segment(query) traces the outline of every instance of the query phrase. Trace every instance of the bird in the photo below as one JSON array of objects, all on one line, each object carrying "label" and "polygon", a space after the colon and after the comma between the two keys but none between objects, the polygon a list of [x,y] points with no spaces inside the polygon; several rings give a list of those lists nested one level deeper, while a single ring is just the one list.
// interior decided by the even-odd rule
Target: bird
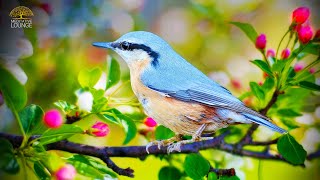
[{"label": "bird", "polygon": [[[159,150],[163,146],[168,146],[167,149],[168,154],[174,151],[181,151],[181,145],[193,142],[200,141],[212,138],[213,137],[202,137],[202,134],[215,132],[230,125],[241,124],[250,124],[255,123],[269,128],[274,131],[281,133],[287,133],[285,130],[270,122],[269,118],[250,108],[237,98],[227,89],[211,79],[191,64],[176,52],[167,42],[157,35],[153,33],[145,31],[133,31],[123,35],[118,39],[112,42],[95,42],[91,44],[96,47],[110,49],[116,52],[127,64],[129,68],[131,85],[133,91],[143,108],[147,116],[151,117],[158,123],[168,128],[174,132],[175,136],[169,139],[160,141],[153,141],[146,146],[147,153],[149,153],[149,148],[154,145],[158,145]],[[193,137],[187,140],[182,139],[183,135],[188,135]]]}]

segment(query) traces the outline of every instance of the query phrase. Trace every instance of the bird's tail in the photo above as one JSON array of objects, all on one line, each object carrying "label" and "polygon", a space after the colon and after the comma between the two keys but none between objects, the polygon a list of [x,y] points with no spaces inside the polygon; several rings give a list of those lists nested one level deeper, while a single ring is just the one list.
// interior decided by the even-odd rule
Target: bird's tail
[{"label": "bird's tail", "polygon": [[262,125],[269,128],[274,131],[276,131],[280,133],[284,133],[287,132],[287,131],[275,125],[267,120],[253,115],[246,113],[242,113],[243,117],[244,116],[251,121],[260,125]]}]

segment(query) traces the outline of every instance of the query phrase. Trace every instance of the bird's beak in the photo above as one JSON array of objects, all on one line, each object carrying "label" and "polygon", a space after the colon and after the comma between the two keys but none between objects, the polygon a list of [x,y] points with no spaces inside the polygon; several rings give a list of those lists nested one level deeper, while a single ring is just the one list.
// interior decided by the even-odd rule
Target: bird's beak
[{"label": "bird's beak", "polygon": [[103,48],[114,49],[113,45],[112,47],[112,42],[95,42],[91,44],[96,47]]}]

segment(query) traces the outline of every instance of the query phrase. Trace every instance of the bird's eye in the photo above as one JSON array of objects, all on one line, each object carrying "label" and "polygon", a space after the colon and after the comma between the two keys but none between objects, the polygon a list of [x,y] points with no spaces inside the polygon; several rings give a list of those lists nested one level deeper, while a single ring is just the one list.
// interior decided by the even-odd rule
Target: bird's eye
[{"label": "bird's eye", "polygon": [[120,46],[123,50],[129,50],[130,47],[130,43],[129,43],[125,41],[121,43]]}]

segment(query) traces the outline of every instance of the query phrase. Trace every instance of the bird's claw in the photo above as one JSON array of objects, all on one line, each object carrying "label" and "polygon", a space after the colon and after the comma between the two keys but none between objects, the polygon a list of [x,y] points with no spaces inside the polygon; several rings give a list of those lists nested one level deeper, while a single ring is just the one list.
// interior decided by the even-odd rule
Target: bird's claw
[{"label": "bird's claw", "polygon": [[163,143],[165,142],[161,140],[159,141],[155,141],[151,142],[146,145],[146,151],[149,155],[150,151],[149,153],[149,148],[152,146],[157,145],[157,146],[160,151],[161,147],[162,146],[166,145]]},{"label": "bird's claw", "polygon": [[177,143],[170,144],[167,148],[167,154],[169,154],[175,151],[180,152],[181,152],[181,144],[183,143],[179,142],[175,142]]}]

